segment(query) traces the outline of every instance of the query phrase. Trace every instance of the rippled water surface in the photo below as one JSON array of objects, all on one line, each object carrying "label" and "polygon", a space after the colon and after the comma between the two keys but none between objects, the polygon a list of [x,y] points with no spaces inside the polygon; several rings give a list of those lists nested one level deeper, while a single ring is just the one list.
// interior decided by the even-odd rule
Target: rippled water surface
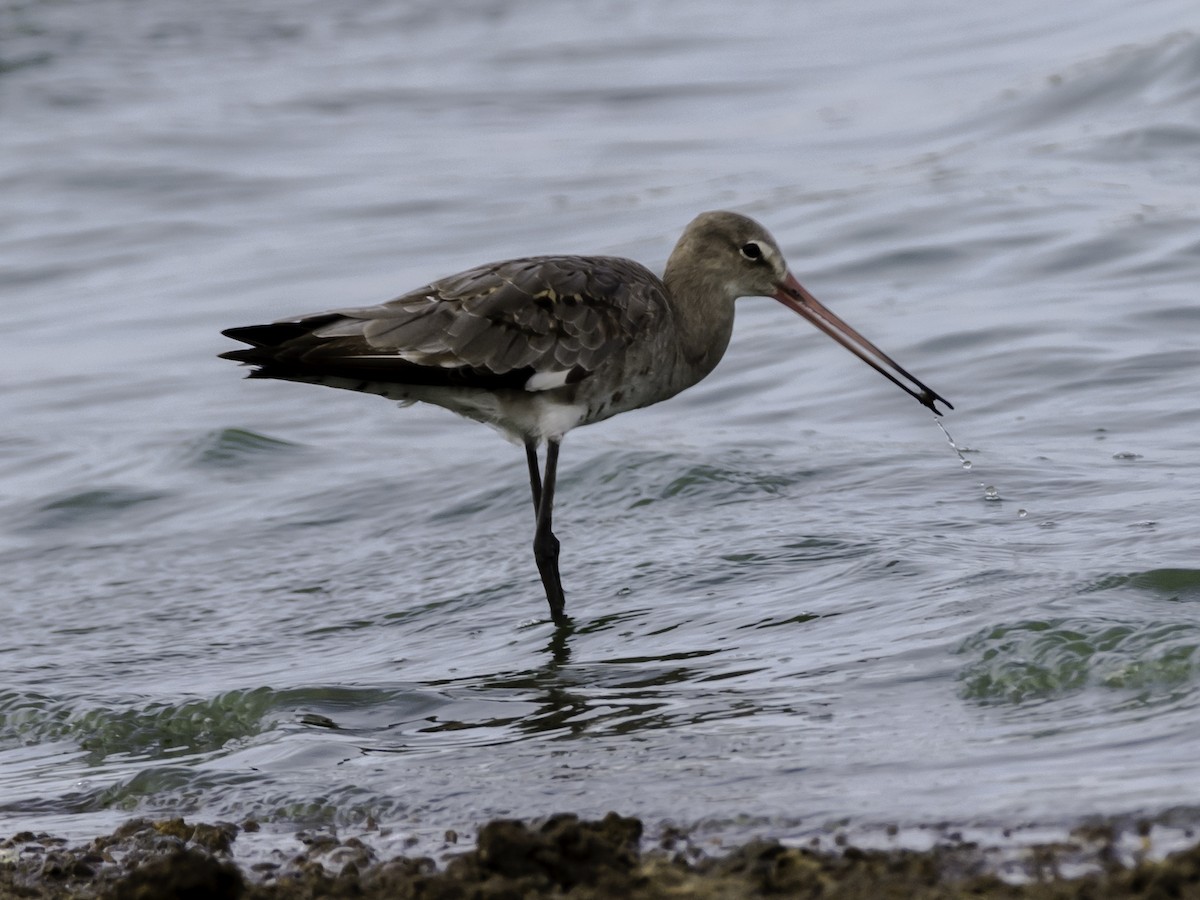
[{"label": "rippled water surface", "polygon": [[[830,824],[1068,824],[1094,814],[1200,817],[1200,509],[1197,470],[1200,381],[1200,13],[1193,0],[1074,5],[901,3],[602,3],[580,12],[538,0],[319,4],[52,3],[0,2],[0,293],[6,314],[0,423],[0,834],[31,826],[88,835],[135,814],[264,821],[273,836],[324,824],[428,837],[498,816],[615,810],[728,834],[804,834]],[[370,304],[478,261],[551,251],[627,254],[658,268],[694,213],[723,206],[754,214],[772,229],[804,284],[957,406],[944,424],[971,465],[965,469],[927,412],[774,302],[743,300],[733,344],[712,378],[673,401],[573,433],[564,446],[557,519],[573,633],[554,633],[529,550],[533,524],[521,451],[443,412],[309,386],[240,380],[219,329],[333,306]]]}]

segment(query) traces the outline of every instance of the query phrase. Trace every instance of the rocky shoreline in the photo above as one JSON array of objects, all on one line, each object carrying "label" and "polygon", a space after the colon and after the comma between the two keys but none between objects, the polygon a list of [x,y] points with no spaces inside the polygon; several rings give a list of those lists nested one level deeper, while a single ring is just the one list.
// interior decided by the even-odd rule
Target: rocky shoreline
[{"label": "rocky shoreline", "polygon": [[[670,898],[820,897],[825,898],[1043,898],[1101,900],[1114,898],[1200,898],[1200,844],[1157,861],[1139,857],[1122,863],[1116,848],[1117,829],[1109,824],[1092,826],[1076,840],[1027,848],[1020,882],[1001,879],[986,860],[986,849],[972,843],[940,844],[927,851],[862,849],[847,844],[835,850],[787,847],[775,841],[754,841],[712,858],[697,850],[683,833],[663,835],[652,848],[644,848],[642,822],[612,813],[595,822],[563,814],[535,824],[509,820],[491,821],[479,830],[476,846],[439,864],[429,858],[380,859],[372,848],[354,836],[344,840],[325,834],[304,838],[304,850],[283,864],[262,862],[240,867],[232,853],[239,833],[256,829],[255,824],[190,824],[181,819],[135,820],[80,847],[49,835],[23,832],[0,841],[0,898],[103,898],[107,900],[284,900],[331,897],[508,900],[547,898],[663,900]],[[1083,849],[1092,858],[1085,874],[1064,878],[1062,861],[1076,863]]]}]

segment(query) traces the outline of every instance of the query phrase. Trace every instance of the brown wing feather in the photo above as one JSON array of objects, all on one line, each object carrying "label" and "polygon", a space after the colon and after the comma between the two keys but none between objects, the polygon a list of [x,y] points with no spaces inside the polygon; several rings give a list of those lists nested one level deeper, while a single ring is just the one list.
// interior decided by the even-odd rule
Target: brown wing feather
[{"label": "brown wing feather", "polygon": [[256,345],[254,349],[227,354],[242,361],[294,366],[315,371],[371,370],[378,378],[390,374],[395,381],[426,381],[437,367],[451,383],[489,385],[523,383],[530,375],[542,372],[569,372],[569,382],[581,381],[647,329],[666,307],[665,287],[657,277],[638,263],[618,257],[532,257],[482,266],[437,281],[381,305],[322,314],[272,326],[232,329],[230,336]]}]

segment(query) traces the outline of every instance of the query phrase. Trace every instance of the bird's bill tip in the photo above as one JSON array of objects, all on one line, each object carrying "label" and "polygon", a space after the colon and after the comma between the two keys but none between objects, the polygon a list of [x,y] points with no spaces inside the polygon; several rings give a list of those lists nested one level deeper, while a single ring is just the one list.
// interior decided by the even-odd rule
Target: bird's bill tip
[{"label": "bird's bill tip", "polygon": [[926,388],[921,391],[917,397],[918,401],[924,406],[932,411],[936,415],[941,417],[945,413],[934,404],[941,402],[949,410],[953,410],[954,406],[949,401],[932,391]]},{"label": "bird's bill tip", "polygon": [[774,298],[800,315],[916,399],[936,415],[944,415],[935,404],[940,401],[948,409],[954,408],[950,402],[918,380],[871,342],[833,313],[804,288],[790,271],[778,285]]}]

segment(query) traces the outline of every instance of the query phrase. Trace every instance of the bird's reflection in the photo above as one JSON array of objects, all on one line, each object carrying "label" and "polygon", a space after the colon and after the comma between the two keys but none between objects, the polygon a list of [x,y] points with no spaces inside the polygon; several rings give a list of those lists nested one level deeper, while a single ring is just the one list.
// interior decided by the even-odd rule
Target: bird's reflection
[{"label": "bird's reflection", "polygon": [[745,698],[728,696],[737,691],[711,692],[696,709],[680,708],[677,685],[697,682],[714,674],[695,661],[719,654],[717,649],[678,651],[651,657],[608,658],[582,663],[572,661],[572,642],[583,635],[608,630],[632,617],[639,617],[646,611],[626,611],[578,623],[569,620],[553,628],[547,639],[540,664],[530,669],[423,682],[419,693],[426,699],[432,693],[442,700],[439,711],[430,716],[426,705],[420,718],[396,722],[380,735],[385,745],[389,734],[400,739],[401,746],[362,748],[367,752],[404,752],[429,747],[432,739],[444,746],[451,733],[458,742],[499,744],[536,737],[570,738],[586,733],[619,733],[677,726],[688,722],[751,713]]}]

